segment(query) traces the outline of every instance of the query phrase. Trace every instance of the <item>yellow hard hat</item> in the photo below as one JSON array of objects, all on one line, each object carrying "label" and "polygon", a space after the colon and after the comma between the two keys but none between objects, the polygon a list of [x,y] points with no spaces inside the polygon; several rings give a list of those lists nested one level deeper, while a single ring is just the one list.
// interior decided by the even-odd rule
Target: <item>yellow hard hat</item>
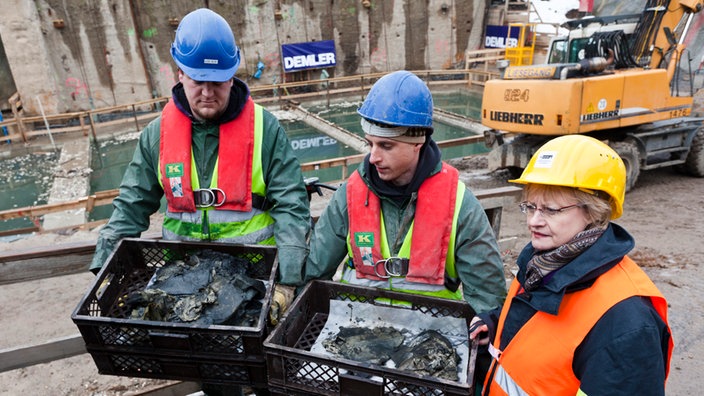
[{"label": "yellow hard hat", "polygon": [[610,219],[615,219],[621,216],[625,194],[626,178],[626,167],[619,155],[608,145],[594,138],[582,135],[566,135],[552,139],[539,148],[529,162],[519,179],[509,180],[509,182],[524,184],[539,184],[572,187],[588,192],[603,191],[611,197],[612,214]]}]

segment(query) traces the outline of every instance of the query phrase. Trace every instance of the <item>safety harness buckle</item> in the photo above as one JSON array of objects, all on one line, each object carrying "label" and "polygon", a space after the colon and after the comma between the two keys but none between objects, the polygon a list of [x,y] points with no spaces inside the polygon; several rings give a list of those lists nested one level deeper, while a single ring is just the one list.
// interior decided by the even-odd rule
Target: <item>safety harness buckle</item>
[{"label": "safety harness buckle", "polygon": [[226,200],[226,195],[224,191],[218,188],[214,188],[210,189],[197,189],[193,191],[194,197],[195,206],[199,208],[218,207],[224,204]]},{"label": "safety harness buckle", "polygon": [[[379,260],[375,263],[374,270],[376,274],[379,278],[402,277],[408,275],[409,259],[405,258],[395,257],[390,257],[390,258]],[[379,274],[379,264],[383,265],[384,274]]]}]

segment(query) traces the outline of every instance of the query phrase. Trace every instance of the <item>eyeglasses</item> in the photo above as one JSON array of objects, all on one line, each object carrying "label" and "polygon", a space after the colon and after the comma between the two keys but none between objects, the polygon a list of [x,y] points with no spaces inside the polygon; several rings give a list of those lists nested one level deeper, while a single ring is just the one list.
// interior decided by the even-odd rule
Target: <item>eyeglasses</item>
[{"label": "eyeglasses", "polygon": [[579,207],[583,207],[586,205],[580,204],[576,204],[558,208],[549,208],[551,207],[538,208],[535,204],[527,202],[519,202],[519,208],[522,213],[532,217],[537,210],[543,218],[551,218],[563,212],[572,208]]}]

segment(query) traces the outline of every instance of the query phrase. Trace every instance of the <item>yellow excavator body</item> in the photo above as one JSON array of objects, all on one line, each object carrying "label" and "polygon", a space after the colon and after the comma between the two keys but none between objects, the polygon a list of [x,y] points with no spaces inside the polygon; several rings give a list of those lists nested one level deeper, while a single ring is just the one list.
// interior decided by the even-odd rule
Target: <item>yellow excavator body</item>
[{"label": "yellow excavator body", "polygon": [[[564,79],[498,79],[486,81],[482,105],[482,123],[491,128],[508,132],[548,135],[558,135],[584,133],[600,130],[638,125],[651,122],[689,116],[692,108],[692,97],[674,97],[670,95],[667,69],[626,69],[588,77]],[[536,70],[546,66],[535,66]],[[513,72],[508,68],[505,73]],[[528,75],[528,70],[521,75]]]}]

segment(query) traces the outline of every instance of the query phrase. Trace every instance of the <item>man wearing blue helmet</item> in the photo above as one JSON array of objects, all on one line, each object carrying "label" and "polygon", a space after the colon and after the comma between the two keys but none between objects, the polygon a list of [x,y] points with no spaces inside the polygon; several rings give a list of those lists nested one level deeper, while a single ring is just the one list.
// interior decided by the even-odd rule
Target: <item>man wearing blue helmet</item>
[{"label": "man wearing blue helmet", "polygon": [[431,138],[433,101],[429,90],[423,81],[409,71],[397,71],[384,76],[375,83],[358,111],[370,152],[345,184],[338,189],[316,224],[310,241],[310,254],[306,263],[306,281],[314,279],[331,279],[342,262],[342,282],[411,293],[466,300],[477,311],[501,306],[507,292],[501,259],[494,233],[480,203],[458,178],[458,171],[441,160],[441,151]]},{"label": "man wearing blue helmet", "polygon": [[234,77],[240,62],[240,53],[230,26],[224,18],[209,9],[198,9],[185,16],[179,25],[170,52],[178,68],[178,83],[172,88],[172,98],[165,107],[160,117],[151,122],[142,132],[133,158],[125,172],[109,223],[101,231],[91,269],[97,273],[121,238],[138,236],[148,228],[150,215],[159,209],[162,196],[166,197],[167,207],[163,227],[163,239],[273,245],[278,247],[279,277],[272,309],[276,309],[284,294],[292,299],[293,287],[301,285],[304,260],[307,254],[306,238],[310,230],[310,214],[300,165],[292,150],[284,130],[273,115],[252,101],[245,83]]}]

